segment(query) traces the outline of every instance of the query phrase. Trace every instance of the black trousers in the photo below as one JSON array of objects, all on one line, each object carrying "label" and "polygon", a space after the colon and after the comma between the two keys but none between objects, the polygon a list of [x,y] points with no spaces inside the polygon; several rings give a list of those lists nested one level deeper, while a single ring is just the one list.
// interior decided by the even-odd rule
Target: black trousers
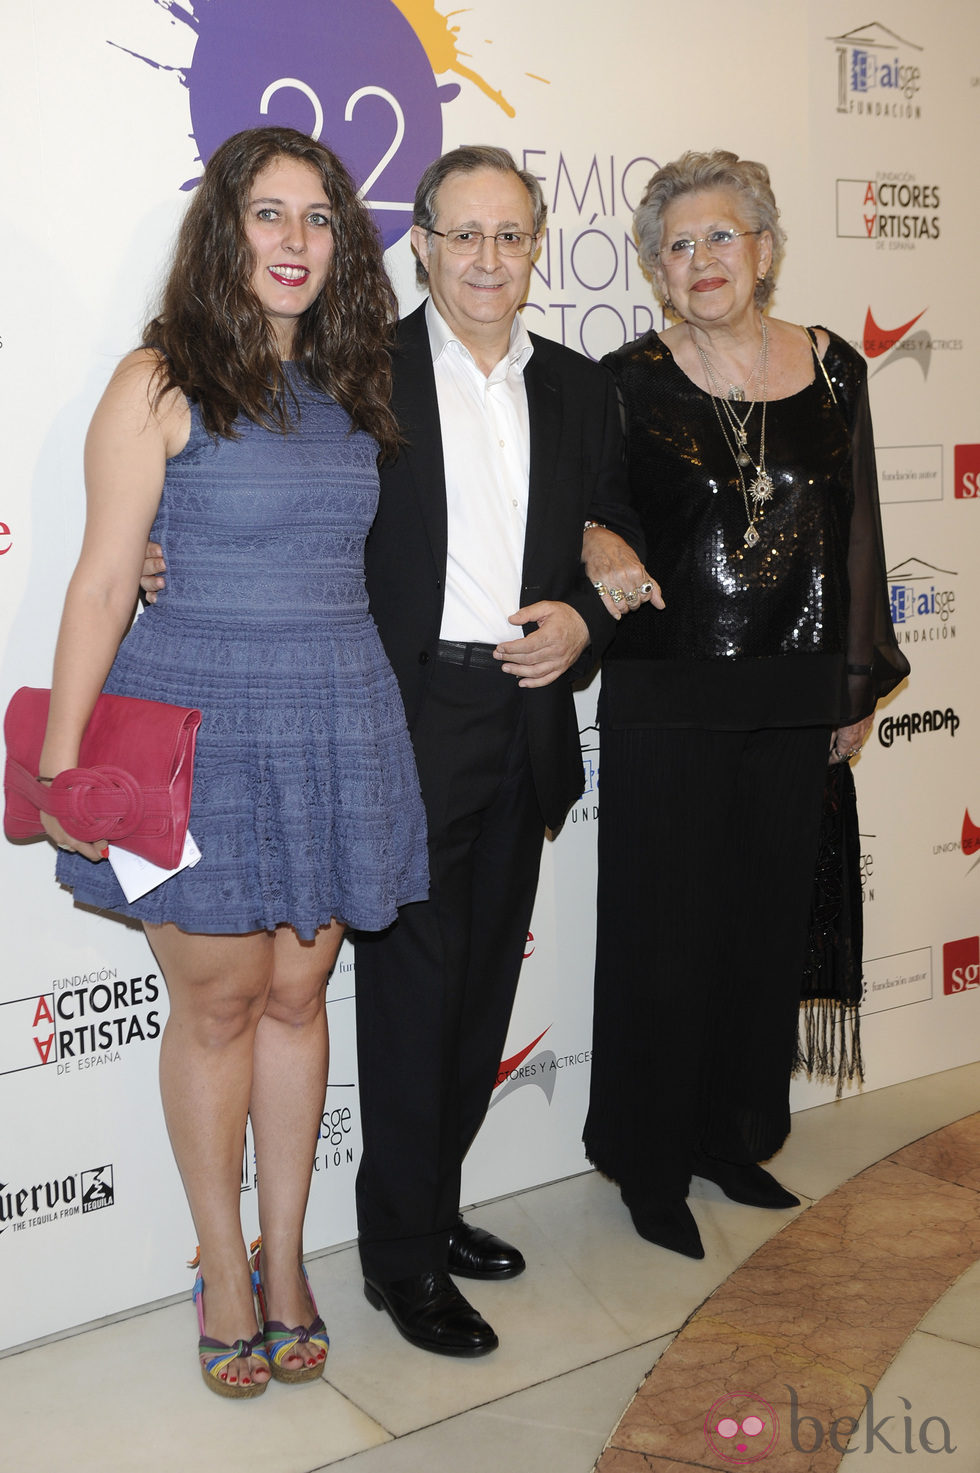
[{"label": "black trousers", "polygon": [[598,902],[592,1081],[585,1142],[590,1159],[638,1201],[686,1194],[695,1150],[743,1164],[769,1158],[789,1132],[789,1089],[830,732],[828,727],[740,732],[689,730],[602,731]]},{"label": "black trousers", "polygon": [[534,901],[545,830],[531,776],[522,691],[499,669],[463,668],[437,661],[412,737],[429,827],[430,898],[402,908],[395,926],[380,935],[355,937],[357,1038],[363,1150],[356,1187],[360,1252],[365,1275],[390,1280],[446,1265],[450,1230],[458,1216],[461,1163],[485,1116],[503,1052]]}]

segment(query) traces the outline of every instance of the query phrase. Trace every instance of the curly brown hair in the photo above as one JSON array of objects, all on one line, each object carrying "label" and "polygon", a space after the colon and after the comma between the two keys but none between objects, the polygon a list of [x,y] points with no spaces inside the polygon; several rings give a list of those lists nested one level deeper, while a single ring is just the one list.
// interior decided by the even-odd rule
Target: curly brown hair
[{"label": "curly brown hair", "polygon": [[289,390],[274,335],[251,284],[255,262],[245,231],[247,206],[254,179],[266,167],[283,157],[309,164],[319,176],[331,206],[333,253],[325,288],[297,322],[292,356],[309,382],[337,400],[356,425],[376,438],[385,457],[394,455],[401,439],[391,407],[391,346],[398,305],[384,267],[382,243],[369,210],[360,202],[351,175],[330,148],[293,129],[261,126],[239,132],[222,143],[211,156],[181,226],[160,309],[144,331],[142,343],[163,355],[154,386],[158,397],[176,388],[198,405],[204,425],[211,434],[234,439],[239,415],[285,433],[294,427]]}]

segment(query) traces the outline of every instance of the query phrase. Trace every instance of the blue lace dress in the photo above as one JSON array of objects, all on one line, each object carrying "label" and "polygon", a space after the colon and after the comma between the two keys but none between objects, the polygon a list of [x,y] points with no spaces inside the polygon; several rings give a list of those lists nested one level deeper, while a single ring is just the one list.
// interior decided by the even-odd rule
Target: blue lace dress
[{"label": "blue lace dress", "polygon": [[426,822],[400,695],[368,607],[362,554],[378,500],[377,446],[336,403],[308,387],[290,365],[290,380],[301,409],[298,428],[285,436],[242,419],[238,439],[210,439],[194,405],[187,447],[169,461],[153,538],[161,543],[167,563],[167,587],[156,605],[145,609],[121,645],[104,689],[201,709],[203,717],[198,737],[190,827],[203,858],[131,905],[126,902],[110,866],[63,852],[57,858],[57,878],[73,889],[76,901],[152,922],[172,922],[188,932],[242,933],[289,924],[305,939],[334,917],[362,930],[381,930],[395,919],[397,906],[427,897]]}]

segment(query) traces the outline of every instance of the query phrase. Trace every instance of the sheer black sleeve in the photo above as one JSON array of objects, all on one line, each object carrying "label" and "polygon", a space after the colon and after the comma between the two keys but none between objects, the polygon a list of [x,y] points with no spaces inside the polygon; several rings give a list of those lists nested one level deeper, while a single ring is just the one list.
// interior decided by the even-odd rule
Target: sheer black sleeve
[{"label": "sheer black sleeve", "polygon": [[909,674],[909,663],[898,646],[890,614],[873,433],[870,411],[866,366],[858,354],[831,333],[831,347],[827,356],[832,382],[849,424],[854,500],[848,554],[848,575],[850,594],[847,655],[847,707],[839,724],[850,725],[873,713],[877,701]]}]

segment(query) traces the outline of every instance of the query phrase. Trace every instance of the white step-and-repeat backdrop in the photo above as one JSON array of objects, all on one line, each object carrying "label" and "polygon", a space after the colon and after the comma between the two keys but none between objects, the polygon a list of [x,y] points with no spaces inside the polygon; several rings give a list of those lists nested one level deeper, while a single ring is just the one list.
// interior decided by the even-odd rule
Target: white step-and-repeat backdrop
[{"label": "white step-and-repeat backdrop", "polygon": [[[530,327],[594,357],[661,322],[630,236],[631,213],[653,168],[689,147],[725,146],[768,162],[790,241],[775,308],[779,315],[834,327],[869,360],[894,619],[914,673],[885,707],[858,770],[866,928],[865,1048],[870,1089],[980,1058],[980,796],[976,643],[980,634],[980,309],[975,260],[980,223],[975,160],[980,124],[980,15],[974,1],[703,0],[695,11],[659,0],[477,0],[448,18],[427,0],[7,0],[3,16],[4,261],[0,345],[4,472],[0,481],[0,703],[22,684],[47,684],[62,594],[78,548],[83,514],[81,446],[88,419],[114,363],[137,339],[202,158],[231,131],[270,119],[320,133],[348,162],[376,211],[403,306],[418,301],[406,235],[416,179],[435,153],[466,141],[502,143],[542,179],[551,221],[526,314]],[[167,1013],[166,991],[139,930],[77,909],[54,884],[51,846],[0,844],[0,1275],[0,1349],[182,1290],[195,1239],[166,1137],[156,1085],[158,1041]],[[501,1082],[464,1177],[465,1200],[478,1200],[585,1169],[580,1137],[589,1075],[595,829],[601,782],[594,685],[579,698],[587,787],[558,840],[549,845]],[[354,1236],[353,1181],[360,1151],[351,953],[346,948],[328,994],[334,1050],[306,1235],[310,1251]],[[825,1086],[794,1085],[796,1109],[833,1097]],[[241,1190],[247,1228],[254,1224],[254,1180],[247,1160]],[[713,863],[709,833],[702,849],[706,879]]]}]

